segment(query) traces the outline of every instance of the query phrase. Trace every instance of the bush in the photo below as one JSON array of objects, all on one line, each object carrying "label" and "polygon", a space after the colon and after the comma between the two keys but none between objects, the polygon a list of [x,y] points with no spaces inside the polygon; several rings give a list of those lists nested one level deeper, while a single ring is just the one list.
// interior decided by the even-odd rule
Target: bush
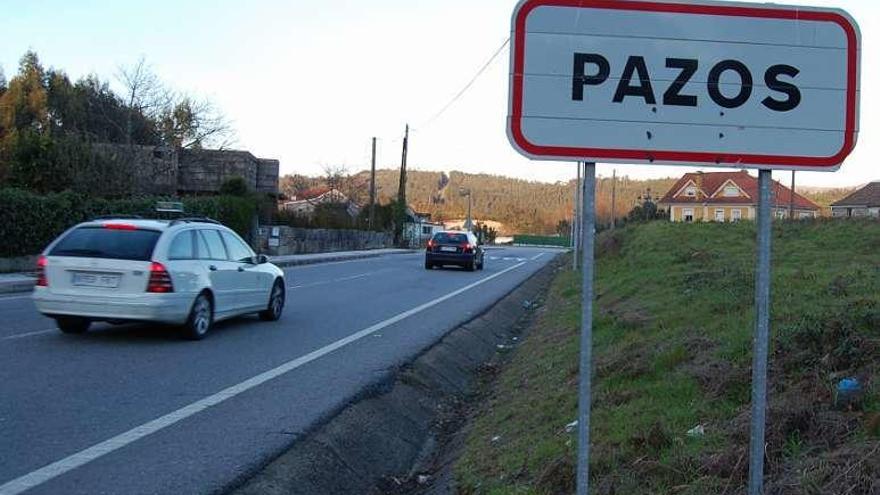
[{"label": "bush", "polygon": [[211,217],[230,227],[245,239],[250,239],[252,223],[257,213],[258,201],[250,197],[224,196],[211,196],[178,198],[146,197],[127,199],[110,199],[92,198],[68,191],[43,195],[17,189],[0,189],[0,257],[9,257],[29,255],[41,252],[50,242],[69,227],[99,215],[128,214],[154,218],[159,216],[154,209],[156,201],[167,200],[183,201],[186,215]]}]

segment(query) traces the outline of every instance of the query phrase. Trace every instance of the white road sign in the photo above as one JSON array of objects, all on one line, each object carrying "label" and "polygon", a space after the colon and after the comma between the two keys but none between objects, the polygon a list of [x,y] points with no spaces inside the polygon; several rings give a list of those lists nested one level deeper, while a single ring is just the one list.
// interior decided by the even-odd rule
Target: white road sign
[{"label": "white road sign", "polygon": [[523,154],[533,159],[672,164],[710,164],[716,166],[835,171],[855,146],[858,130],[860,36],[856,23],[842,10],[724,2],[612,0],[522,0],[513,13],[508,134],[512,143]]}]

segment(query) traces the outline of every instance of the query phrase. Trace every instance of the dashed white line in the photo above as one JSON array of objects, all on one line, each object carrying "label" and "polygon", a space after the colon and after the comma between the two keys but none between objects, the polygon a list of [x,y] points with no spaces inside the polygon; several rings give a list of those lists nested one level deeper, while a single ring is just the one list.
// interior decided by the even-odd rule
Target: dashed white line
[{"label": "dashed white line", "polygon": [[1,337],[0,341],[17,339],[43,334],[54,332],[57,331],[54,329],[48,329],[46,330],[42,330],[24,333]]},{"label": "dashed white line", "polygon": [[0,495],[16,495],[75,469],[145,437],[173,425],[206,409],[216,405],[311,362],[409,317],[441,303],[524,265],[524,261],[449,293],[375,324],[305,355],[290,361],[186,406],[99,443],[17,478],[0,485]]},{"label": "dashed white line", "polygon": [[531,258],[531,260],[536,260],[546,254],[545,252],[542,252]]},{"label": "dashed white line", "polygon": [[378,270],[364,273],[351,276],[348,276],[330,280],[298,285],[290,286],[287,288],[292,289],[296,289],[312,287],[347,281],[356,279],[364,277],[385,271],[386,270]]}]

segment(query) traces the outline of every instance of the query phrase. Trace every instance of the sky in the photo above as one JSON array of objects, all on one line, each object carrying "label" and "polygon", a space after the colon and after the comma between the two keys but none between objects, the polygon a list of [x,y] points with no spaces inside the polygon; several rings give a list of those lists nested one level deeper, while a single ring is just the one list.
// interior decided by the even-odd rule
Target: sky
[{"label": "sky", "polygon": [[[0,45],[0,66],[11,79],[25,50],[34,49],[46,66],[63,69],[74,79],[92,73],[112,82],[120,67],[133,65],[142,57],[167,86],[211,99],[233,123],[236,130],[236,147],[263,157],[280,159],[282,173],[320,175],[324,167],[344,166],[352,172],[369,168],[371,136],[378,139],[378,168],[399,168],[404,125],[411,125],[408,160],[409,169],[487,173],[551,182],[573,178],[577,167],[571,162],[530,161],[513,150],[505,133],[508,96],[508,53],[506,47],[461,97],[437,116],[507,40],[515,0],[268,0],[264,1],[200,0],[105,1],[91,0],[1,0],[3,41]],[[873,0],[836,0],[832,2],[801,0],[800,4],[845,8],[859,24],[862,37],[861,119],[857,148],[837,172],[798,172],[798,185],[855,186],[880,178],[880,97],[870,89],[880,86],[879,56],[880,2]],[[695,168],[599,163],[598,175],[616,174],[639,178],[677,176]],[[789,172],[775,172],[773,177],[788,181]]]}]

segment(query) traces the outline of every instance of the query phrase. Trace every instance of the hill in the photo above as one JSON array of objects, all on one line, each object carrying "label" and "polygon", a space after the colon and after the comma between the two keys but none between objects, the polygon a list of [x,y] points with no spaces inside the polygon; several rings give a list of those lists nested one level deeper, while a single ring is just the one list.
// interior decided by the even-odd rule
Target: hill
[{"label": "hill", "polygon": [[[471,174],[459,171],[441,172],[410,170],[407,177],[407,200],[418,212],[430,213],[434,220],[443,221],[465,218],[467,210],[467,197],[459,195],[460,188],[470,189],[473,194],[472,214],[475,219],[498,222],[503,226],[500,233],[505,236],[520,233],[553,234],[567,232],[567,227],[559,223],[570,221],[574,205],[574,181],[549,183],[485,174]],[[369,171],[363,171],[349,176],[336,171],[324,177],[286,176],[281,179],[282,193],[292,196],[314,187],[333,182],[358,204],[368,204],[369,184]],[[642,180],[622,176],[617,178],[615,209],[615,217],[624,218],[642,196],[660,197],[674,184],[677,178]],[[598,176],[596,196],[597,220],[600,224],[610,224],[611,214],[612,178]],[[400,171],[391,169],[376,170],[377,194],[380,204],[396,199]],[[797,188],[803,194],[825,208],[832,202],[851,192],[852,188],[813,188]]]},{"label": "hill", "polygon": [[[407,201],[419,212],[430,213],[433,219],[441,221],[465,218],[468,198],[459,194],[461,188],[470,189],[472,193],[472,214],[475,219],[496,221],[503,225],[502,234],[525,233],[555,234],[560,222],[571,220],[574,203],[574,181],[551,183],[538,182],[486,174],[473,174],[457,171],[447,173],[412,170],[407,175]],[[653,196],[661,196],[676,179],[636,180],[625,177],[617,177],[616,216],[623,217],[632,209],[638,197],[648,192]],[[399,178],[398,170],[385,169],[376,171],[377,197],[382,204],[396,198]],[[369,172],[365,171],[343,179],[342,190],[358,203],[368,203]],[[612,178],[600,177],[597,181],[597,218],[600,223],[610,223]],[[282,178],[282,191],[289,195],[325,182],[325,178],[287,177]]]},{"label": "hill", "polygon": [[[591,464],[592,488],[599,494],[671,493],[691,495],[745,493],[748,462],[754,287],[755,224],[748,222],[737,224],[677,224],[654,222],[603,233],[597,240]],[[875,383],[880,369],[880,223],[823,220],[812,222],[781,222],[774,225],[772,332],[767,429],[766,492],[780,495],[880,493],[880,391]],[[455,467],[460,493],[572,493],[577,439],[565,428],[577,415],[578,337],[580,313],[580,275],[569,271],[559,273],[524,343],[500,372],[469,431],[464,454]],[[839,379],[856,376],[865,387],[864,399],[853,408],[836,408],[833,391]],[[705,433],[693,435],[686,433],[700,424]]]}]

